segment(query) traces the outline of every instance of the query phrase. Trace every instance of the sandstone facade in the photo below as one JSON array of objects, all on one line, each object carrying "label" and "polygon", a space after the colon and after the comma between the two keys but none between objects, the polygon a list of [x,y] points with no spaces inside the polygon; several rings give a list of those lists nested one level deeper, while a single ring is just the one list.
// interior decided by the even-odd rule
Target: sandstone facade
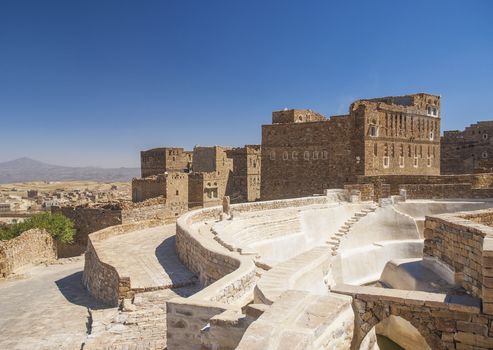
[{"label": "sandstone facade", "polygon": [[262,125],[262,168],[261,195],[263,199],[289,198],[321,193],[328,188],[341,188],[345,183],[353,182],[356,175],[370,176],[381,175],[440,175],[440,97],[427,94],[415,94],[404,96],[355,101],[350,107],[348,115],[336,116],[326,119],[309,110],[292,110],[273,112],[272,125]]}]

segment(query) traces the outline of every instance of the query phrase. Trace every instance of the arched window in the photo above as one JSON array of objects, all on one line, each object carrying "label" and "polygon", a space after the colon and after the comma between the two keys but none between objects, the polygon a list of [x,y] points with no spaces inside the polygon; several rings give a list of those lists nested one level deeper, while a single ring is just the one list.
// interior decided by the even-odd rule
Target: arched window
[{"label": "arched window", "polygon": [[304,154],[304,160],[309,160],[310,158],[310,153],[309,151],[305,151]]},{"label": "arched window", "polygon": [[294,160],[298,160],[298,153],[297,151],[293,151],[292,154],[292,159]]},{"label": "arched window", "polygon": [[274,150],[273,149],[270,153],[270,160],[275,160],[276,158],[276,154]]},{"label": "arched window", "polygon": [[288,160],[289,156],[287,151],[284,151],[283,154],[283,160]]},{"label": "arched window", "polygon": [[326,151],[322,151],[322,153],[321,158],[325,160],[328,158],[328,152]]}]

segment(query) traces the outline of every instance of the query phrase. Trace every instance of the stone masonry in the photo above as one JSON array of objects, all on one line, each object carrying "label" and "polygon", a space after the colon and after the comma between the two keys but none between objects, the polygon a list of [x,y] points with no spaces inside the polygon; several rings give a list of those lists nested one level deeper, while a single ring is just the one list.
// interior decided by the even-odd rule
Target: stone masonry
[{"label": "stone masonry", "polygon": [[454,131],[445,131],[441,141],[441,174],[470,174],[480,172],[492,172],[493,167],[491,162],[493,158],[493,145],[492,141],[493,131],[493,122],[489,121],[483,121],[466,127],[464,131],[452,130]]},{"label": "stone masonry", "polygon": [[286,110],[272,113],[272,125],[262,125],[262,165],[261,196],[263,200],[297,197],[321,192],[328,188],[340,188],[346,183],[351,183],[357,175],[369,176],[384,175],[439,175],[440,143],[440,97],[421,93],[420,94],[355,101],[350,107],[348,115],[336,116],[326,119],[319,114],[308,110]]}]

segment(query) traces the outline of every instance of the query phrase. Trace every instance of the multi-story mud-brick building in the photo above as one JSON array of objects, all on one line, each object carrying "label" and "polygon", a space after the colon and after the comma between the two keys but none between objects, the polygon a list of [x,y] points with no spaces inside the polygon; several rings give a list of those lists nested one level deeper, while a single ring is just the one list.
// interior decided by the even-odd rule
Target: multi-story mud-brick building
[{"label": "multi-story mud-brick building", "polygon": [[358,176],[405,175],[440,175],[440,97],[428,94],[420,93],[411,95],[386,97],[354,101],[350,106],[348,115],[332,116],[329,120],[318,113],[308,110],[285,110],[272,113],[272,124],[262,126],[262,159],[261,196],[263,200],[296,197],[320,193],[329,188],[339,188],[352,181]]},{"label": "multi-story mud-brick building", "polygon": [[183,148],[177,148],[165,147],[163,148],[157,148],[144,151],[141,151],[141,174],[142,178],[150,176],[162,174],[169,171],[189,172],[192,162],[192,152],[185,151]]},{"label": "multi-story mud-brick building", "polygon": [[493,169],[493,121],[482,121],[466,127],[464,131],[445,131],[441,141],[441,174],[468,174],[482,172],[491,172]]}]

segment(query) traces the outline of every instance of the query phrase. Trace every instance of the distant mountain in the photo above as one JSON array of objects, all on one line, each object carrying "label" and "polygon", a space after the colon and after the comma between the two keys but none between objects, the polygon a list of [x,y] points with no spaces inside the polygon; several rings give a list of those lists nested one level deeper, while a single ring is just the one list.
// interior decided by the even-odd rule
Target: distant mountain
[{"label": "distant mountain", "polygon": [[134,177],[140,176],[140,172],[139,168],[110,168],[88,167],[68,167],[49,164],[24,157],[14,160],[0,163],[0,183],[8,183],[38,181],[58,181],[81,180],[89,180],[105,182],[122,182],[131,180]]}]

